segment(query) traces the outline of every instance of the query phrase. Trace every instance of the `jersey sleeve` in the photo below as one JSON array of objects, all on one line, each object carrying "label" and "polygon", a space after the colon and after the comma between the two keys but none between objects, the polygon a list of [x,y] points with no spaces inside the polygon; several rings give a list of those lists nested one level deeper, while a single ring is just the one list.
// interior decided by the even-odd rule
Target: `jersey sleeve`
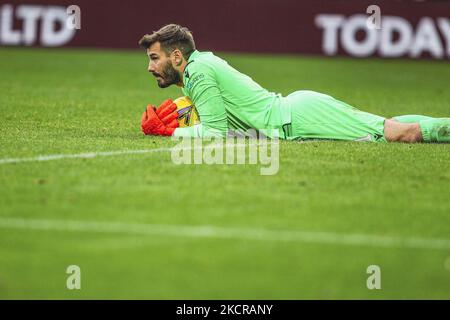
[{"label": "jersey sleeve", "polygon": [[174,131],[174,136],[205,137],[218,137],[216,136],[226,137],[228,130],[228,124],[225,106],[213,68],[205,63],[194,61],[187,65],[184,76],[185,78],[184,91],[192,100],[198,112],[201,124],[192,127],[178,128]]}]

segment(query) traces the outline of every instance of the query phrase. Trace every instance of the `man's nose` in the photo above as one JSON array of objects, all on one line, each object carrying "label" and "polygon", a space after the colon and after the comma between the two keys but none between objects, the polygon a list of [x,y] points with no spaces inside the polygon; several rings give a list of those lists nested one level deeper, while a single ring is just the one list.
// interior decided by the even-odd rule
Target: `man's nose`
[{"label": "man's nose", "polygon": [[153,63],[149,63],[148,68],[148,72],[153,73],[155,71],[154,64]]}]

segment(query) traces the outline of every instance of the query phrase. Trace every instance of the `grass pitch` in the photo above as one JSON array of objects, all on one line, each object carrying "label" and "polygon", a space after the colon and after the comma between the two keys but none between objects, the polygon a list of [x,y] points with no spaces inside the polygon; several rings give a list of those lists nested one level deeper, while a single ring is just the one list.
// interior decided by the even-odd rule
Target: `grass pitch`
[{"label": "grass pitch", "polygon": [[[0,164],[0,298],[41,298],[248,299],[383,299],[450,298],[450,146],[329,142],[282,142],[280,146],[280,170],[275,176],[261,176],[256,165],[173,165],[168,151],[89,158],[80,158]],[[168,138],[142,136],[140,129],[140,117],[147,103],[158,104],[168,97],[176,98],[182,94],[176,87],[160,91],[151,75],[146,72],[147,59],[143,52],[23,49],[4,49],[0,50],[1,159],[172,147],[175,143]],[[269,90],[287,94],[301,88],[327,93],[364,110],[389,117],[404,114],[424,114],[441,117],[450,115],[450,63],[422,61],[335,59],[287,56],[219,54]],[[81,267],[81,290],[68,290],[66,269],[70,264]],[[368,265],[378,265],[381,269],[381,290],[369,290],[366,285]],[[234,234],[229,237],[213,232],[202,236],[200,226]],[[290,232],[304,235],[291,241],[281,239]],[[141,227],[151,232],[139,232]]]}]

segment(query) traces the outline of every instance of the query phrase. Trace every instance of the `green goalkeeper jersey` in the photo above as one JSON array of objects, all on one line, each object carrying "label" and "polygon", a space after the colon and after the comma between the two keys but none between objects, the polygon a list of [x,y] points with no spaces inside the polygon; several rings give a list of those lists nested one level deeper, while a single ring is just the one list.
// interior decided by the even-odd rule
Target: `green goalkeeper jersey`
[{"label": "green goalkeeper jersey", "polygon": [[192,127],[178,128],[174,131],[174,136],[204,137],[215,136],[226,136],[229,130],[238,131],[246,131],[250,129],[255,129],[271,137],[276,135],[284,139],[283,124],[290,123],[290,112],[289,103],[285,103],[285,99],[279,94],[273,93],[263,88],[249,77],[239,72],[222,59],[209,52],[200,52],[196,50],[191,54],[183,74],[183,94],[190,97],[197,109],[201,123]]}]

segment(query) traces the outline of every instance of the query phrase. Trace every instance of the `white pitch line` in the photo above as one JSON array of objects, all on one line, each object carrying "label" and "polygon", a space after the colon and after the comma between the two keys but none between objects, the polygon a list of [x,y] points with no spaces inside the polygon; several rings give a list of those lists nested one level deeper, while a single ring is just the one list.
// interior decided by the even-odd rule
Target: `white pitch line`
[{"label": "white pitch line", "polygon": [[171,148],[156,148],[154,149],[132,150],[124,150],[104,152],[93,152],[74,154],[62,154],[46,155],[42,155],[34,157],[14,158],[8,158],[0,159],[0,164],[17,163],[25,162],[44,161],[48,161],[64,159],[79,158],[93,158],[101,156],[112,156],[130,154],[142,154],[147,153],[158,152],[171,151]]},{"label": "white pitch line", "polygon": [[[127,150],[123,150],[103,152],[91,152],[75,154],[61,154],[45,155],[41,155],[34,157],[12,158],[6,158],[0,159],[0,165],[5,164],[31,162],[51,161],[55,160],[68,159],[93,158],[97,157],[112,156],[134,154],[143,154],[161,152],[171,152],[173,148],[155,148],[153,149]],[[177,148],[177,151],[197,150],[204,148],[213,148],[216,146],[207,144],[201,147],[183,148]],[[228,147],[243,147],[247,145],[242,144],[230,145],[224,144],[217,146]]]},{"label": "white pitch line", "polygon": [[355,246],[411,248],[417,249],[450,250],[450,239],[423,238],[409,237],[398,237],[358,234],[343,234],[324,232],[312,232],[296,230],[275,230],[225,227],[209,226],[167,225],[112,222],[105,222],[62,220],[14,218],[2,217],[0,221],[0,228],[9,229],[15,229],[49,231],[66,231],[77,232],[110,233],[142,235],[197,238],[229,239],[240,240],[251,240],[283,242],[315,243],[322,244]]}]

